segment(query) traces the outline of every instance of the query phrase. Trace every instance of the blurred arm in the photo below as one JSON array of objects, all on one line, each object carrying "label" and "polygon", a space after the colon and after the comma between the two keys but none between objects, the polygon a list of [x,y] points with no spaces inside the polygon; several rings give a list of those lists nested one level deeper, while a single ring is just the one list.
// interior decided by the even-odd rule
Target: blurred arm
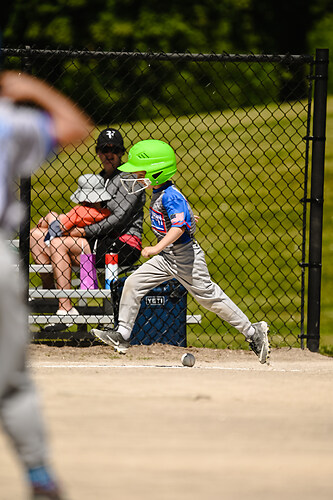
[{"label": "blurred arm", "polygon": [[23,73],[18,73],[11,71],[6,71],[1,74],[0,79],[0,95],[8,98],[15,102],[26,101],[30,101],[36,104],[49,113],[52,118],[54,129],[55,138],[58,144],[62,146],[75,142],[82,141],[88,136],[92,129],[93,125],[89,118],[69,99],[47,84],[36,78]]}]

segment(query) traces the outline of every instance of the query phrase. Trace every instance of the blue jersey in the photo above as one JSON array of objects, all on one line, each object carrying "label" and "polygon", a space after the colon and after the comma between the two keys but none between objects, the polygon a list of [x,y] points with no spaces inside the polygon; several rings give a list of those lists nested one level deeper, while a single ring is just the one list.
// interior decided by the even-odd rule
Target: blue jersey
[{"label": "blue jersey", "polygon": [[171,180],[161,187],[153,190],[150,207],[150,214],[152,229],[158,240],[161,240],[172,227],[181,227],[185,226],[185,231],[179,239],[173,244],[187,243],[193,239],[196,227],[196,222],[191,208],[185,197],[174,185]]}]

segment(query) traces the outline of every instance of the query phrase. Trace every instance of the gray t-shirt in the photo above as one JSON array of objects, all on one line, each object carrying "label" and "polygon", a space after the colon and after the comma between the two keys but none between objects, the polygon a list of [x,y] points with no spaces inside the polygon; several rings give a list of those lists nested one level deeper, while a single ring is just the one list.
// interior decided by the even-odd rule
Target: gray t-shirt
[{"label": "gray t-shirt", "polygon": [[97,223],[85,227],[86,236],[89,238],[99,238],[107,235],[114,234],[116,238],[125,234],[136,236],[141,239],[142,235],[143,213],[143,208],[145,204],[145,193],[141,192],[133,194],[129,194],[121,182],[121,177],[127,175],[117,170],[113,177],[107,180],[105,184],[106,190],[111,194],[111,199],[105,203],[111,214],[110,216]]}]

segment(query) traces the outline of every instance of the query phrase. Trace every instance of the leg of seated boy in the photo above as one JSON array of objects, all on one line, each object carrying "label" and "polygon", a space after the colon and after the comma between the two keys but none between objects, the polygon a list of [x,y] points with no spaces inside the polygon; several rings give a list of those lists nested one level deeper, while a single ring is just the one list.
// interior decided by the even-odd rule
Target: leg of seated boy
[{"label": "leg of seated boy", "polygon": [[[60,238],[54,238],[51,242],[50,247],[50,254],[54,277],[57,289],[71,289],[72,265],[80,265],[80,256],[81,252],[90,253],[90,246],[85,238],[62,237]],[[59,310],[71,311],[72,305],[70,298],[59,298]]]}]

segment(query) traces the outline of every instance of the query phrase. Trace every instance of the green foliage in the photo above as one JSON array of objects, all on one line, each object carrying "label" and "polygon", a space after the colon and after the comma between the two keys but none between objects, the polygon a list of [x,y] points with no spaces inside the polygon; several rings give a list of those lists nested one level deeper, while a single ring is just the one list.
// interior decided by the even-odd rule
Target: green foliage
[{"label": "green foliage", "polygon": [[309,32],[308,37],[308,41],[310,52],[314,54],[316,48],[328,48],[330,55],[330,63],[328,67],[329,74],[328,81],[328,90],[329,94],[333,94],[333,66],[332,62],[333,50],[333,13],[328,14],[317,23],[315,25],[313,29]]},{"label": "green foliage", "polygon": [[[246,53],[251,52],[304,54],[317,43],[332,43],[332,16],[322,17],[333,10],[327,0],[316,1],[315,5],[307,1],[301,5],[285,0],[274,3],[267,9],[265,0],[226,0],[222,2],[209,1],[196,3],[185,1],[172,0],[157,6],[154,1],[118,0],[46,0],[42,2],[35,0],[15,0],[5,33],[5,44],[9,46],[28,45],[39,48],[70,48],[111,51],[173,52],[210,53]],[[56,69],[44,61],[38,73],[52,84],[57,80],[60,88],[76,99],[82,95],[86,96],[85,110],[99,123],[114,121],[126,121],[168,116],[171,101],[174,114],[198,113],[237,106],[251,106],[260,102],[256,86],[258,81],[263,85],[276,86],[277,91],[275,97],[280,100],[303,99],[306,86],[306,76],[287,66],[263,81],[242,70],[241,66],[230,74],[224,73],[222,86],[220,71],[209,64],[198,66],[194,63],[164,64],[163,69],[156,61],[127,61],[123,59],[108,61],[101,59],[98,63],[87,61],[75,61],[80,68],[81,81],[71,81],[66,66]],[[242,101],[225,102],[223,95],[223,85],[248,86],[247,92],[242,94]],[[63,82],[58,76],[64,72]],[[257,69],[260,76],[260,65]]]},{"label": "green foliage", "polygon": [[307,35],[318,21],[324,20],[326,15],[333,12],[332,3],[328,0],[293,2],[286,0],[271,3],[268,8],[266,0],[226,0],[219,2],[208,0],[204,2],[171,0],[157,4],[151,0],[140,2],[136,0],[43,0],[17,0],[11,4],[11,11],[5,34],[6,43],[10,45],[31,44],[40,47],[51,46],[86,48],[93,50],[100,48],[107,50],[129,50],[179,52],[188,50],[192,52],[240,52],[259,51],[277,53],[307,53]]},{"label": "green foliage", "polygon": [[[259,105],[278,100],[282,81],[286,79],[284,66],[278,64],[237,62],[231,64],[213,60],[201,61],[191,60],[182,55],[178,60],[144,56],[137,52],[132,57],[126,53],[114,56],[103,53],[85,52],[85,57],[77,58],[68,51],[59,55],[45,57],[42,53],[35,53],[29,57],[29,71],[53,85],[76,101],[93,119],[98,124],[165,118],[171,114],[175,116],[202,113],[209,113],[219,110]],[[6,67],[10,68],[17,65],[15,58],[7,58]]]}]

